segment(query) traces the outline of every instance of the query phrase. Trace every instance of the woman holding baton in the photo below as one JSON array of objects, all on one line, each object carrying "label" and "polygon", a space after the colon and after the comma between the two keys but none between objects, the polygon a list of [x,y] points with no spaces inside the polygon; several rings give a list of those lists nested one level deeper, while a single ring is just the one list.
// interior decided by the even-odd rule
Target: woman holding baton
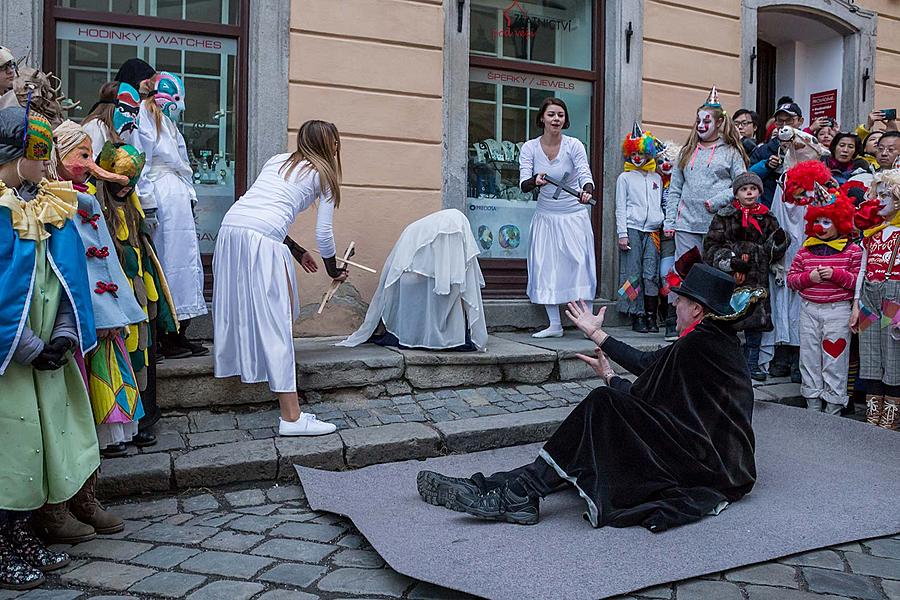
[{"label": "woman holding baton", "polygon": [[[579,300],[593,301],[596,290],[596,279],[594,241],[589,212],[584,205],[591,202],[594,188],[585,148],[579,139],[561,134],[570,126],[566,105],[561,99],[551,97],[544,100],[538,112],[536,125],[543,130],[541,137],[524,142],[519,159],[521,188],[525,193],[540,187],[537,208],[531,222],[530,245],[528,260],[528,295],[533,303],[544,305],[549,319],[549,327],[532,335],[536,338],[563,336],[559,305]],[[567,187],[582,191],[577,198],[568,193],[556,194],[557,186],[548,183],[547,176]]]}]

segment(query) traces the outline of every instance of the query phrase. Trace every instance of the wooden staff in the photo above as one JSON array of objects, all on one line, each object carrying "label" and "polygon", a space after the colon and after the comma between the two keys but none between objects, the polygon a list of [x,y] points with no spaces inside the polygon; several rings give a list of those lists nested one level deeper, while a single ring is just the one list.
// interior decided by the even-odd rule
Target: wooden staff
[{"label": "wooden staff", "polygon": [[[322,314],[325,306],[332,298],[341,284],[342,282],[333,280],[328,290],[324,294],[322,300],[316,314]],[[347,260],[352,254],[355,246],[355,242],[351,241],[346,250],[342,262],[348,264]]]},{"label": "wooden staff", "polygon": [[[377,274],[376,270],[361,264],[348,260],[336,257],[336,262],[352,266],[373,274]],[[320,254],[319,250],[313,249],[312,251]]]}]

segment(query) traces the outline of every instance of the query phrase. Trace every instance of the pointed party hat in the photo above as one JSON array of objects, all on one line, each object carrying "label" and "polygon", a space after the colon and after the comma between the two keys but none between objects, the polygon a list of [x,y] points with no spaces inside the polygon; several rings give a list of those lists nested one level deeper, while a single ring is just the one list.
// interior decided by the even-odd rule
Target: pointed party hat
[{"label": "pointed party hat", "polygon": [[631,137],[634,139],[639,139],[644,133],[637,121],[633,122],[633,127]]},{"label": "pointed party hat", "polygon": [[718,108],[722,106],[721,105],[717,88],[714,84],[710,91],[707,99],[703,106],[710,107],[714,107]]}]

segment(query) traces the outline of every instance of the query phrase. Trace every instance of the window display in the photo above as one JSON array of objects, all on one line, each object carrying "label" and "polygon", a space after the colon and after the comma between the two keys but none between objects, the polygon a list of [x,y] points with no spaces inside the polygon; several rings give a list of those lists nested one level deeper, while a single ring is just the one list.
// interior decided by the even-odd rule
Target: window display
[{"label": "window display", "polygon": [[[235,198],[235,123],[237,42],[233,39],[198,35],[178,34],[153,30],[67,22],[58,22],[57,27],[57,65],[67,96],[82,103],[69,114],[76,122],[85,116],[97,97],[100,86],[113,78],[119,66],[126,60],[135,56],[144,59],[160,71],[169,71],[181,77],[189,91],[189,98],[181,125],[193,173],[193,183],[198,196],[197,227],[201,253],[208,254],[213,252],[216,236],[222,217]],[[174,4],[159,2],[159,6]],[[218,0],[226,5],[229,0]]]},{"label": "window display", "polygon": [[589,149],[591,134],[590,125],[592,83],[540,75],[531,75],[495,69],[472,68],[470,72],[468,184],[467,197],[468,216],[484,258],[527,258],[530,223],[536,204],[534,194],[522,192],[519,186],[519,153],[523,143],[542,134],[535,123],[540,105],[548,97],[559,97],[568,104],[572,126],[564,134],[577,138]]}]

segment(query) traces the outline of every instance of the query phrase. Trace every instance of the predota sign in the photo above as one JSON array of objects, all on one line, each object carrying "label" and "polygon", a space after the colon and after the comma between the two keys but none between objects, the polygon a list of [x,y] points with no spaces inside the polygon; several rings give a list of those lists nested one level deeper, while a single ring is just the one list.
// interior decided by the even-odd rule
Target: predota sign
[{"label": "predota sign", "polygon": [[503,11],[504,27],[493,32],[493,38],[535,38],[541,27],[552,30],[559,30],[568,32],[572,30],[572,19],[565,20],[546,17],[531,17],[518,0],[513,0],[511,4]]}]

